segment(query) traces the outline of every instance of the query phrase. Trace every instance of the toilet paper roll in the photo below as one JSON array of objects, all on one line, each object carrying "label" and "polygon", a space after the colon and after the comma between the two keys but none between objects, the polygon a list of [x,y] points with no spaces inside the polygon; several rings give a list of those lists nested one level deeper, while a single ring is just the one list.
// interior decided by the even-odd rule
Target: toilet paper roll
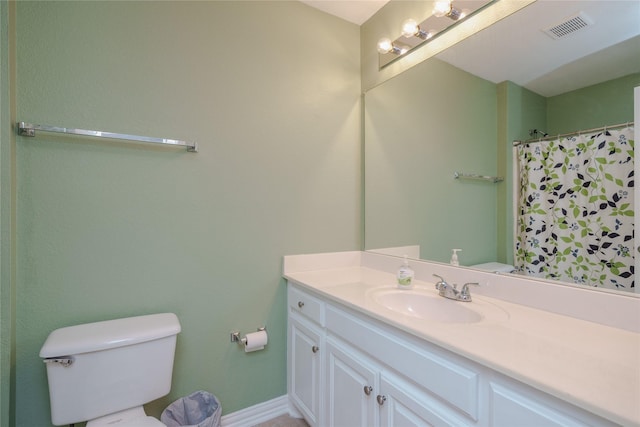
[{"label": "toilet paper roll", "polygon": [[268,338],[266,330],[264,331],[260,331],[252,333],[248,333],[245,337],[245,352],[251,352],[255,351],[262,350],[267,343],[268,342]]}]

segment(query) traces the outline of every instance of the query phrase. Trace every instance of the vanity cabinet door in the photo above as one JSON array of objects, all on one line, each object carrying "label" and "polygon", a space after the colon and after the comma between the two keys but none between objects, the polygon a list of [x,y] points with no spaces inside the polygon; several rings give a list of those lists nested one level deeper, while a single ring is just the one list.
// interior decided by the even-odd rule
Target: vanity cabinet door
[{"label": "vanity cabinet door", "polygon": [[311,325],[304,322],[291,315],[289,319],[289,374],[288,385],[290,398],[309,424],[313,427],[321,426],[319,419],[320,411],[322,353],[325,351],[322,347],[323,343],[320,331]]},{"label": "vanity cabinet door", "polygon": [[460,427],[472,425],[468,419],[464,418],[429,393],[406,380],[393,374],[383,371],[381,375],[380,392],[376,397],[380,410],[380,427],[408,427],[441,426]]},{"label": "vanity cabinet door", "polygon": [[327,357],[327,376],[326,425],[330,427],[373,427],[377,425],[376,397],[378,389],[377,374],[375,368],[368,362],[367,358],[347,346],[329,338],[326,343]]}]

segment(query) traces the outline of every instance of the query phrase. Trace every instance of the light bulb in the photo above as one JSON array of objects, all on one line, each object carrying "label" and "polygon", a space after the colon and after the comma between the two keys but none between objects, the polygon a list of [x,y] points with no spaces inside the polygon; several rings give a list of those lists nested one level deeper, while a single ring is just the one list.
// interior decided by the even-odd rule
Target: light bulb
[{"label": "light bulb", "polygon": [[433,10],[433,14],[437,17],[441,17],[446,15],[450,12],[452,8],[451,1],[449,0],[441,0],[443,1],[438,1],[436,2]]},{"label": "light bulb", "polygon": [[408,38],[413,36],[417,34],[418,33],[420,29],[417,22],[413,19],[408,19],[403,22],[402,27],[402,34],[403,36]]},{"label": "light bulb", "polygon": [[385,54],[390,52],[393,48],[392,41],[388,38],[382,38],[378,41],[377,48],[378,52],[382,54]]}]

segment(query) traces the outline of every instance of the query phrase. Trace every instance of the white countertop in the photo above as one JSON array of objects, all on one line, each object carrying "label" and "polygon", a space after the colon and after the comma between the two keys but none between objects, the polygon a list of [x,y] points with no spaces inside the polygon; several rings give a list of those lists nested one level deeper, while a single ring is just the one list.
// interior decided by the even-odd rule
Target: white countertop
[{"label": "white countertop", "polygon": [[[374,302],[371,296],[372,291],[385,288],[395,288],[395,274],[348,263],[339,264],[315,270],[299,271],[285,268],[285,278],[315,293],[403,330],[568,402],[622,425],[640,425],[640,334],[633,332],[476,294],[472,293],[474,301],[468,303],[451,301],[456,304],[479,304],[501,309],[509,315],[497,319],[472,323],[442,323],[424,320],[391,311]],[[433,281],[414,280],[415,286],[422,291],[437,294]]]}]

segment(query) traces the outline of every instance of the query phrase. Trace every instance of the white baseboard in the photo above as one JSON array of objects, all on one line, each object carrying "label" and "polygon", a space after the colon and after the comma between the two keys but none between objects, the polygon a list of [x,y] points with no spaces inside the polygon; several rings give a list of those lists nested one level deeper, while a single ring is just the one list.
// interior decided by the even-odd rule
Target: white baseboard
[{"label": "white baseboard", "polygon": [[222,416],[221,423],[221,427],[251,427],[290,412],[288,395],[284,395],[279,397],[238,411]]}]

